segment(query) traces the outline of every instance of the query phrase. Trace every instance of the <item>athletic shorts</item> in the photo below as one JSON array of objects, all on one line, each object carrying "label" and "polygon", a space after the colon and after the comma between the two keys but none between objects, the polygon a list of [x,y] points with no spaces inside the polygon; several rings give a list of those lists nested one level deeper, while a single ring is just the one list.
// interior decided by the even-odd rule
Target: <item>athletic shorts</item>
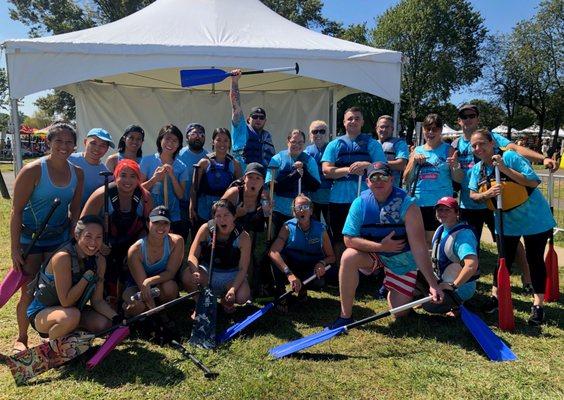
[{"label": "athletic shorts", "polygon": [[417,270],[410,271],[403,275],[398,275],[393,272],[382,263],[377,253],[368,253],[373,261],[372,267],[360,269],[361,272],[366,275],[370,275],[380,268],[384,268],[385,276],[383,283],[388,290],[393,290],[409,297],[413,296],[415,290],[417,278]]},{"label": "athletic shorts", "polygon": [[435,209],[432,205],[427,207],[420,207],[421,212],[425,231],[433,231],[433,232],[438,228],[440,224],[436,217]]},{"label": "athletic shorts", "polygon": [[328,221],[333,237],[334,242],[343,242],[343,236],[342,232],[351,204],[345,203],[329,203],[329,209],[328,214],[329,221]]}]

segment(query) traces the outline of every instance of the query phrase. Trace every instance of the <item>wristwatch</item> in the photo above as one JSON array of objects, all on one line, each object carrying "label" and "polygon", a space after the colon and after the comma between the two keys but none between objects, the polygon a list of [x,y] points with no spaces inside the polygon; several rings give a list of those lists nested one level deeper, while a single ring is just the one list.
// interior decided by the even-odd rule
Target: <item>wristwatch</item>
[{"label": "wristwatch", "polygon": [[288,266],[285,266],[283,270],[284,274],[287,276],[288,276],[292,274],[292,271],[290,270]]}]

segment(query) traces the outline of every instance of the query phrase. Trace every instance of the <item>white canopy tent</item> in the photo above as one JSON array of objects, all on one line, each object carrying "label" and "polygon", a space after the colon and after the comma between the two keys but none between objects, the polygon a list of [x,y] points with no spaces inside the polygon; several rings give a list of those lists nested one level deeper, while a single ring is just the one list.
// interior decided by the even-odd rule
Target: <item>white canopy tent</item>
[{"label": "white canopy tent", "polygon": [[540,130],[540,128],[537,124],[533,124],[533,125],[524,129],[520,131],[519,132],[519,133],[524,134],[538,134]]},{"label": "white canopy tent", "polygon": [[[143,126],[149,135],[144,146],[146,154],[155,149],[154,138],[159,127],[170,121],[183,129],[186,122],[200,121],[209,129],[229,125],[231,109],[228,97],[230,79],[218,84],[185,89],[180,86],[179,69],[218,67],[227,70],[232,68],[259,69],[289,66],[300,63],[299,77],[290,73],[262,74],[243,77],[240,82],[243,108],[247,113],[251,106],[260,105],[267,109],[268,128],[274,135],[277,149],[285,148],[285,135],[293,127],[305,128],[314,119],[327,119],[334,133],[336,120],[336,101],[357,90],[373,94],[393,102],[396,124],[399,111],[402,54],[398,52],[377,49],[326,36],[299,26],[283,18],[256,0],[159,0],[134,14],[113,23],[85,30],[43,38],[11,40],[5,42],[13,125],[17,126],[17,98],[45,89],[60,88],[74,94],[77,105],[77,124],[82,137],[90,128],[98,126],[108,129],[116,141],[127,124],[137,123]],[[21,157],[17,162],[21,167]]]},{"label": "white canopy tent", "polygon": [[452,136],[456,135],[461,134],[461,131],[457,131],[450,127],[449,125],[445,124],[444,123],[442,130],[442,135],[445,136]]},{"label": "white canopy tent", "polygon": [[[507,135],[508,131],[508,127],[504,125],[500,125],[496,127],[491,131],[493,132],[505,135]],[[518,132],[515,128],[511,128],[511,133],[514,134],[518,133]]]}]

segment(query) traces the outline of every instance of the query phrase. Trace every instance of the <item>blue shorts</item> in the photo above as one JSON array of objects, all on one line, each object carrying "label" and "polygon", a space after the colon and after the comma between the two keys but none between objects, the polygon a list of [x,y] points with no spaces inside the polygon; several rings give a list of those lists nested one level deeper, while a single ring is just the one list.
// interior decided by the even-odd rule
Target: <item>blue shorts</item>
[{"label": "blue shorts", "polygon": [[[234,281],[236,277],[239,272],[239,268],[234,268],[227,270],[222,270],[214,269],[212,273],[212,279],[211,286],[213,294],[221,298],[227,291],[230,284]],[[207,273],[207,268],[200,265],[200,268],[204,269]]]}]

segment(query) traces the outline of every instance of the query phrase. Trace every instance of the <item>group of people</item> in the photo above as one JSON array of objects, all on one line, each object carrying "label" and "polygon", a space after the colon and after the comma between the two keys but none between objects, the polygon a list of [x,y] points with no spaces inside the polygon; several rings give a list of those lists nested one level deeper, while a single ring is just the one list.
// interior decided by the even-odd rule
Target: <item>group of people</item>
[{"label": "group of people", "polygon": [[[410,154],[406,142],[393,136],[393,118],[380,116],[375,127],[377,137],[361,131],[364,123],[361,109],[354,107],[344,112],[345,133],[331,140],[327,123],[319,120],[311,122],[308,134],[296,128],[287,134],[287,149],[276,152],[271,135],[266,129],[266,110],[255,106],[245,120],[240,101],[238,82],[241,72],[235,69],[231,84],[232,129],[218,128],[212,132],[212,152],[205,150],[206,131],[202,124],[192,122],[185,129],[186,147],[181,129],[169,123],[157,132],[157,153],[143,156],[144,129],[136,124],[126,128],[113,155],[101,161],[113,144],[112,136],[102,128],[91,129],[84,140],[84,152],[74,153],[78,138],[71,124],[54,123],[47,136],[50,154],[25,166],[16,178],[10,224],[13,267],[23,270],[30,284],[23,286],[17,308],[18,336],[13,349],[20,351],[27,347],[29,323],[41,336],[55,339],[80,327],[97,332],[122,319],[178,297],[180,289],[190,291],[209,283],[226,313],[252,298],[249,276],[261,280],[254,254],[258,233],[267,230],[271,275],[279,290],[289,283],[301,302],[308,298],[303,282],[310,276],[322,277],[331,263],[339,284],[341,309],[332,327],[350,323],[359,274],[383,273],[390,308],[409,303],[419,293],[430,293],[434,301],[424,306],[429,312],[452,313],[458,300],[467,300],[474,294],[479,273],[479,240],[484,222],[493,228],[493,199],[502,192],[504,200],[503,220],[508,266],[517,258],[529,267],[534,299],[530,323],[542,324],[545,269],[542,257],[547,238],[555,223],[545,200],[536,187],[540,181],[528,160],[542,162],[548,169],[558,169],[554,161],[479,128],[479,109],[473,105],[461,106],[457,119],[465,134],[451,144],[441,142],[442,120],[436,113],[426,117],[423,124],[425,142]],[[23,260],[22,254],[47,218],[47,227]],[[491,175],[495,166],[501,171],[503,183],[497,186]],[[49,216],[53,198],[59,198],[62,204]],[[495,278],[489,309],[496,307]],[[460,299],[445,295],[445,290],[455,291]],[[191,244],[186,256],[185,244]]]}]

